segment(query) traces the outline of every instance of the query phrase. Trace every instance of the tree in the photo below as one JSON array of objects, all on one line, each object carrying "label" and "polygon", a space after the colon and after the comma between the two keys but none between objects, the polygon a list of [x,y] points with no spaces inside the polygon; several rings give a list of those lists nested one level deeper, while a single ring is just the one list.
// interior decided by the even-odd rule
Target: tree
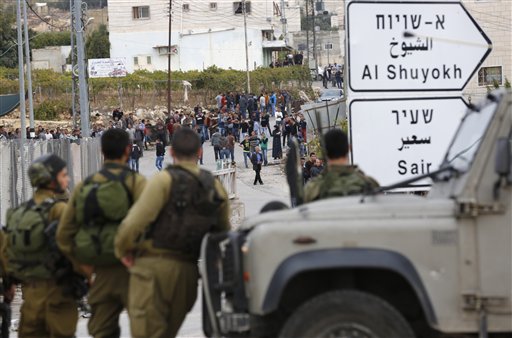
[{"label": "tree", "polygon": [[46,32],[37,34],[30,42],[31,49],[39,49],[51,46],[69,46],[71,43],[70,31],[63,31],[61,32]]},{"label": "tree", "polygon": [[15,23],[15,16],[9,8],[7,7],[0,6],[0,67],[7,67],[12,68],[17,67],[17,44],[16,46],[17,39],[17,35]]},{"label": "tree", "polygon": [[86,44],[86,54],[88,59],[99,58],[110,58],[110,49],[109,34],[106,25],[102,24],[97,30],[93,31],[87,39]]}]

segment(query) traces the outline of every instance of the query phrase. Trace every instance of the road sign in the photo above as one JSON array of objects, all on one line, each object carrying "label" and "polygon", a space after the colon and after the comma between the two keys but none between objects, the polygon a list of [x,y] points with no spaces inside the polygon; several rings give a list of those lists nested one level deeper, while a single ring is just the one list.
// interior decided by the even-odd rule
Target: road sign
[{"label": "road sign", "polygon": [[326,43],[324,49],[327,50],[332,50],[333,48],[333,44],[331,43]]},{"label": "road sign", "polygon": [[[437,170],[467,107],[462,98],[458,97],[449,97],[445,98],[421,98],[354,100],[350,104],[350,120],[352,153],[352,163],[359,165],[369,175],[378,180],[381,185],[385,186]],[[416,182],[418,186],[430,184],[426,181]]]},{"label": "road sign", "polygon": [[492,49],[491,42],[476,22],[460,2],[450,2],[428,1],[423,2],[401,1],[360,1],[354,0],[347,5],[347,27],[349,86],[352,92],[430,91],[462,91],[465,86]]}]

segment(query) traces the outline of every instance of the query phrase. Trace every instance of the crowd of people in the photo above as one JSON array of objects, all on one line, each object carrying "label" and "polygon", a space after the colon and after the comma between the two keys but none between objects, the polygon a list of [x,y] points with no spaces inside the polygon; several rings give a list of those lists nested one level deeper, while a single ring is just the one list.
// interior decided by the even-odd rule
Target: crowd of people
[{"label": "crowd of people", "polygon": [[343,89],[343,81],[344,65],[333,64],[329,64],[322,69],[319,73],[322,77],[323,87],[328,89],[328,84],[332,82],[332,87]]},{"label": "crowd of people", "polygon": [[[270,158],[275,161],[283,158],[283,152],[292,138],[298,141],[301,156],[307,156],[307,121],[301,112],[294,112],[291,106],[292,96],[285,90],[262,92],[258,95],[232,92],[224,93],[220,92],[215,98],[214,104],[206,108],[197,105],[191,109],[177,109],[170,112],[163,112],[163,117],[150,121],[139,118],[133,113],[126,114],[120,109],[114,109],[106,126],[99,122],[93,122],[90,137],[101,137],[106,130],[113,129],[125,130],[130,137],[132,149],[129,161],[130,169],[139,172],[139,160],[150,146],[156,145],[156,154],[155,167],[162,171],[165,147],[171,144],[175,133],[181,128],[191,128],[200,135],[202,151],[206,141],[212,146],[216,159],[236,164],[235,150],[237,146],[242,148],[245,168],[249,168],[249,163],[254,166],[253,155],[258,147],[262,157],[261,166],[267,166]],[[33,132],[27,127],[27,138],[44,140],[61,139],[77,140],[82,137],[79,127],[74,129],[70,134],[66,128],[46,129],[39,125]],[[8,131],[0,125],[0,139],[11,139],[19,136],[19,128],[13,131]],[[203,164],[202,153],[198,163]]]}]

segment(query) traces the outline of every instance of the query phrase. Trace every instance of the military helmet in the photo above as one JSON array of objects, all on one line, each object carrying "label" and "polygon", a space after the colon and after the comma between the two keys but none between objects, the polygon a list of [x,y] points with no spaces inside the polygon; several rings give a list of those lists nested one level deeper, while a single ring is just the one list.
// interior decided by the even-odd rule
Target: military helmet
[{"label": "military helmet", "polygon": [[62,169],[66,167],[66,162],[58,156],[54,154],[48,154],[40,157],[33,161],[28,170],[28,174],[30,179],[30,182],[33,187],[44,187],[48,186],[51,182],[56,180],[56,176]]}]

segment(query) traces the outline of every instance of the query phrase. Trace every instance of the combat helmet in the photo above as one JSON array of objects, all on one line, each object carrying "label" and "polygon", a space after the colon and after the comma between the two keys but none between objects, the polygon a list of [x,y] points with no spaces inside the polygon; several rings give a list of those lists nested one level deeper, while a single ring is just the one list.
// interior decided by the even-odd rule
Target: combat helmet
[{"label": "combat helmet", "polygon": [[28,173],[30,180],[31,185],[35,188],[38,187],[47,187],[51,182],[56,181],[57,174],[64,168],[66,167],[66,162],[58,156],[54,154],[47,154],[40,157],[33,161],[28,170]]}]

